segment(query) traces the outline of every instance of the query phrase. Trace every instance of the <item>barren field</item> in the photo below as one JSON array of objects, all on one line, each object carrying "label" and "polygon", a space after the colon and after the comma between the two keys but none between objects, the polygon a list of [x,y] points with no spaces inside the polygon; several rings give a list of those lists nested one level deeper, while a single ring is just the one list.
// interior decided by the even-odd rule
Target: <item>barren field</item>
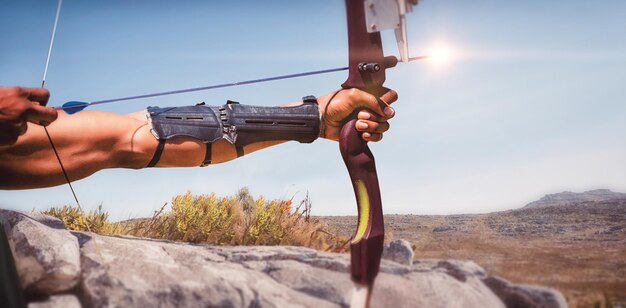
[{"label": "barren field", "polygon": [[[509,211],[475,215],[426,216],[408,215],[385,215],[386,230],[392,239],[406,239],[414,245],[416,258],[447,258],[472,260],[491,273],[519,283],[537,284],[558,289],[565,295],[570,307],[626,307],[626,199],[607,201],[592,201],[539,208],[527,208]],[[352,216],[318,217],[328,225],[330,230],[349,237],[355,229],[356,217]]]}]

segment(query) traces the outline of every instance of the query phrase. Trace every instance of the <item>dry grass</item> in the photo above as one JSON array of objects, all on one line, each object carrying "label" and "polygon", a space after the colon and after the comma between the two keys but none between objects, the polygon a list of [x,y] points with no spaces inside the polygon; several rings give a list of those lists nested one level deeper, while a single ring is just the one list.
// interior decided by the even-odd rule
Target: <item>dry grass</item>
[{"label": "dry grass", "polygon": [[[477,215],[422,216],[414,215],[385,215],[386,231],[394,232],[396,237],[408,240],[415,246],[415,258],[444,258],[472,260],[483,267],[491,274],[503,277],[513,282],[535,284],[555,288],[563,293],[570,307],[626,307],[626,201],[592,203],[541,209],[529,209]],[[356,217],[321,217],[336,233],[348,236],[352,232]]]},{"label": "dry grass", "polygon": [[42,212],[44,214],[56,217],[63,221],[66,227],[71,230],[84,231],[90,230],[93,232],[100,234],[108,234],[115,235],[124,234],[128,229],[123,223],[113,223],[108,221],[108,213],[104,212],[101,204],[97,209],[85,213],[79,210],[77,207],[66,205],[62,207],[54,207]]},{"label": "dry grass", "polygon": [[[478,215],[423,216],[411,215],[393,215],[385,216],[387,234],[408,240],[415,246],[416,258],[448,258],[473,260],[491,273],[518,283],[530,283],[556,288],[564,294],[570,307],[620,307],[626,305],[626,201],[609,203],[594,203],[538,209],[520,210]],[[104,234],[125,235],[220,245],[299,245],[327,251],[346,251],[348,239],[354,231],[357,217],[311,217],[311,203],[308,196],[296,205],[290,200],[267,200],[261,196],[253,198],[245,188],[233,196],[221,197],[214,194],[204,195],[186,194],[174,197],[168,210],[165,205],[150,218],[113,223],[108,221],[108,214],[101,209],[83,214],[74,207],[67,206],[49,209],[45,213],[60,218],[70,230],[87,231],[87,224],[93,232]]]},{"label": "dry grass", "polygon": [[174,197],[170,209],[166,210],[167,203],[149,219],[135,219],[114,223],[108,221],[108,214],[100,208],[96,211],[82,213],[76,207],[68,206],[46,210],[44,214],[54,216],[62,220],[68,229],[80,231],[91,231],[99,234],[120,235],[129,235],[149,238],[219,245],[283,245],[304,246],[326,251],[344,251],[347,238],[339,237],[328,232],[326,226],[316,218],[311,218],[311,202],[308,195],[295,206],[292,200],[267,200],[261,196],[253,199],[248,190],[244,188],[233,196],[220,197],[213,193],[208,195],[194,195],[188,193]]}]

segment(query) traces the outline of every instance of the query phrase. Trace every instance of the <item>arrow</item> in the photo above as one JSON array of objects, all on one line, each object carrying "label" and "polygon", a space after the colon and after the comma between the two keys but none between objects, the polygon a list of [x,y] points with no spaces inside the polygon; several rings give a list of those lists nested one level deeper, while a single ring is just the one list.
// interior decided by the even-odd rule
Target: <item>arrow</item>
[{"label": "arrow", "polygon": [[[348,70],[348,67],[340,67],[338,68],[334,68],[291,74],[274,76],[235,82],[226,83],[190,88],[180,89],[132,96],[113,98],[90,102],[78,101],[69,101],[58,107],[54,108],[58,110],[62,110],[68,114],[73,114],[81,111],[90,106],[125,101],[147,98],[171,95],[185,93],[210,90],[221,88],[232,87],[253,84],[279,80],[288,79],[307,76],[330,73]],[[408,62],[429,59],[430,55],[423,55],[425,56],[410,57]]]}]

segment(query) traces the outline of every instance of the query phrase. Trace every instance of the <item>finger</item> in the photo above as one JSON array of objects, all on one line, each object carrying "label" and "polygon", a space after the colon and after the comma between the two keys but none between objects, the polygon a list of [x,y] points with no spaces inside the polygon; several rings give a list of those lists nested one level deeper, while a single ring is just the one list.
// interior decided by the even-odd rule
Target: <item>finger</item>
[{"label": "finger", "polygon": [[36,103],[32,103],[32,106],[24,113],[24,117],[26,121],[37,124],[46,126],[57,118],[58,114],[56,109],[49,107],[40,106]]},{"label": "finger", "polygon": [[386,92],[379,98],[388,105],[390,105],[397,101],[398,97],[398,95],[396,91],[385,88]]},{"label": "finger", "polygon": [[385,114],[387,117],[389,119],[395,116],[395,111],[390,105],[397,101],[398,97],[398,95],[396,91],[385,88],[386,92],[379,98],[379,101],[384,103],[387,106],[384,110]]},{"label": "finger", "polygon": [[389,119],[395,116],[395,111],[390,105],[397,101],[398,97],[398,95],[396,91],[388,89],[389,88],[384,88],[386,91],[378,100],[386,106],[384,110],[385,114],[387,117]]},{"label": "finger", "polygon": [[361,108],[368,109],[382,117],[387,117],[385,113],[385,109],[388,108],[385,104],[381,102],[373,95],[363,91],[356,89],[350,89],[349,93],[352,104],[352,109],[359,109]]},{"label": "finger", "polygon": [[389,123],[385,122],[381,123],[370,121],[364,120],[360,120],[355,124],[356,128],[358,131],[374,133],[383,133],[387,131],[390,127]]},{"label": "finger", "polygon": [[383,136],[382,134],[376,133],[370,133],[366,132],[362,134],[362,138],[366,141],[377,142],[381,140],[382,140]]},{"label": "finger", "polygon": [[[354,91],[350,94],[356,96],[352,99],[356,99],[357,107],[369,109],[383,118],[388,119],[394,116],[395,112],[390,106],[388,102],[380,99],[373,95],[366,92],[360,91]],[[393,99],[398,97],[395,95],[395,91],[389,90],[382,96],[384,97],[392,102],[396,100]]]},{"label": "finger", "polygon": [[21,88],[28,93],[28,99],[32,101],[38,102],[40,105],[45,106],[48,102],[50,95],[49,91],[47,89],[43,88]]},{"label": "finger", "polygon": [[387,121],[387,118],[384,118],[378,115],[367,110],[362,110],[357,114],[357,118],[360,120],[367,120],[381,123]]}]

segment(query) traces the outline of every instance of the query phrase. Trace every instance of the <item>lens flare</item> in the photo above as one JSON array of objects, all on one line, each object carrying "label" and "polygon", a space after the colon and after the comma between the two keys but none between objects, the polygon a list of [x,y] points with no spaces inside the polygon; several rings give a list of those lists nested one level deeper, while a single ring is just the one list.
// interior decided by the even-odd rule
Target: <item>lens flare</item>
[{"label": "lens flare", "polygon": [[451,50],[448,46],[438,45],[440,46],[435,46],[430,49],[428,54],[430,62],[437,65],[444,65],[448,63],[452,60],[453,55]]}]

